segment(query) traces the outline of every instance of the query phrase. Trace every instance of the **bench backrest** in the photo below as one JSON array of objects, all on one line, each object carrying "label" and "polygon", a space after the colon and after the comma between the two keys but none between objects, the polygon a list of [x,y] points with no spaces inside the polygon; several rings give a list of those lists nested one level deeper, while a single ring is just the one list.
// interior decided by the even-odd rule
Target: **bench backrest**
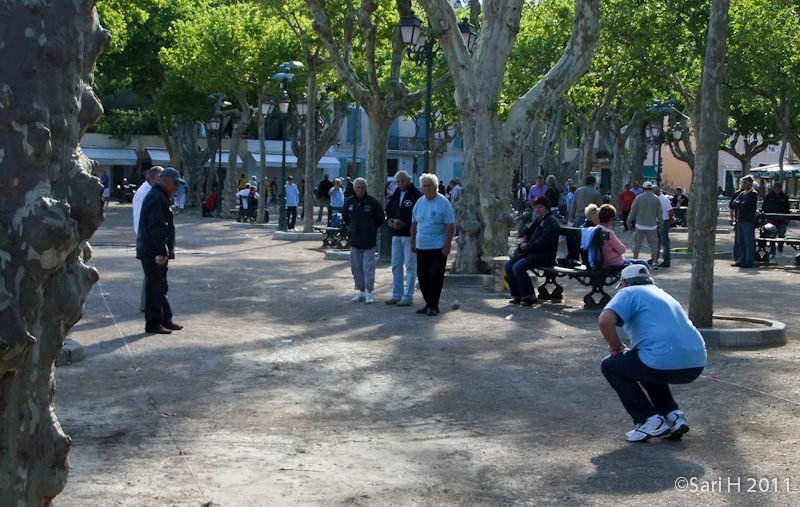
[{"label": "bench backrest", "polygon": [[580,249],[583,227],[566,227],[562,226],[560,230],[560,235],[565,237],[568,249],[567,260],[579,261],[589,269],[600,269],[603,265],[603,256],[602,252],[603,242],[611,237],[607,231],[598,229],[594,235],[592,247],[595,251],[594,259],[596,267],[590,266],[588,252]]}]

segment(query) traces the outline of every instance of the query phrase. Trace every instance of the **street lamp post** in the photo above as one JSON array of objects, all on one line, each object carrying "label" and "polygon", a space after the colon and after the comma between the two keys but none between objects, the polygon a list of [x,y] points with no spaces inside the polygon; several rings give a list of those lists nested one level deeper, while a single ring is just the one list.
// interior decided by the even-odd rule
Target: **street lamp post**
[{"label": "street lamp post", "polygon": [[[433,38],[428,36],[422,28],[422,21],[415,16],[413,11],[400,20],[399,26],[403,42],[406,46],[406,56],[417,65],[426,65],[426,91],[424,115],[425,121],[425,149],[423,153],[423,172],[429,172],[430,154],[432,150],[433,133],[431,129],[432,72],[433,65],[435,60],[442,60],[444,56]],[[468,50],[472,53],[477,43],[477,30],[465,17],[458,26]]]},{"label": "street lamp post", "polygon": [[[290,99],[288,93],[288,85],[290,81],[294,79],[293,71],[304,66],[301,62],[294,61],[292,62],[285,62],[279,66],[279,72],[272,76],[272,79],[281,81],[282,94],[278,104],[280,114],[281,122],[282,156],[281,170],[282,186],[280,189],[278,207],[279,216],[278,231],[286,231],[288,224],[286,210],[286,119],[289,114]],[[300,109],[302,106],[298,102],[298,116],[301,112]],[[303,117],[307,111],[302,111]]]},{"label": "street lamp post", "polygon": [[[662,163],[661,150],[662,144],[671,142],[664,130],[664,117],[672,113],[679,113],[680,102],[676,99],[669,99],[663,102],[660,100],[654,100],[653,105],[648,111],[659,114],[658,121],[650,124],[646,128],[646,134],[652,146],[655,146],[657,150],[657,163],[656,160],[656,153],[654,153],[654,166],[657,172],[656,183],[659,187],[661,185]],[[683,131],[679,122],[672,130],[672,140],[676,143],[680,141]]]},{"label": "street lamp post", "polygon": [[653,122],[646,127],[646,134],[651,144],[654,148],[653,159],[653,166],[656,170],[656,185],[660,186],[661,182],[661,147],[664,141],[663,126],[663,119],[661,116],[658,122]]}]

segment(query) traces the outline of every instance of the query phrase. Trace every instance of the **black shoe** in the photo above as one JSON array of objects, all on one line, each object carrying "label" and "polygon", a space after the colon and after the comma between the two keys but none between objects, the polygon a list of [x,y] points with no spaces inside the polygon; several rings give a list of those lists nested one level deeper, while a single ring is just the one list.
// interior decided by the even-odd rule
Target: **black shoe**
[{"label": "black shoe", "polygon": [[168,322],[170,323],[163,324],[163,327],[169,330],[175,330],[173,331],[182,330],[183,326],[176,324],[173,322]]},{"label": "black shoe", "polygon": [[509,301],[510,304],[520,304],[522,300],[520,297],[516,297]]},{"label": "black shoe", "polygon": [[741,267],[741,264],[737,263],[732,263],[731,266],[734,267]]},{"label": "black shoe", "polygon": [[670,262],[663,262],[658,265],[659,268],[670,268]]},{"label": "black shoe", "polygon": [[745,265],[741,265],[738,267],[745,269],[754,268],[754,265],[752,264],[747,264]]},{"label": "black shoe", "polygon": [[439,312],[432,308],[431,308],[427,310],[427,316],[437,316]]},{"label": "black shoe", "polygon": [[427,306],[424,307],[416,311],[417,314],[427,314],[429,309],[428,308]]},{"label": "black shoe", "polygon": [[532,306],[537,303],[537,299],[528,297],[530,298],[526,298],[522,299],[520,305],[528,307]]},{"label": "black shoe", "polygon": [[146,333],[153,334],[171,334],[172,332],[171,330],[166,328],[162,326],[159,326],[151,330],[146,329]]}]

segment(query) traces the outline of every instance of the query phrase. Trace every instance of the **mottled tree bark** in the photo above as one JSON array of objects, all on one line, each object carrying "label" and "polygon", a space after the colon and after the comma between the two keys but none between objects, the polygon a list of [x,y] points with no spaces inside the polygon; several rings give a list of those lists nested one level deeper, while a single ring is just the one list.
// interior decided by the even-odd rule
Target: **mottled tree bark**
[{"label": "mottled tree bark", "polygon": [[210,158],[210,150],[208,149],[202,151],[198,149],[197,134],[197,122],[192,120],[174,124],[172,129],[174,141],[173,146],[177,146],[179,157],[182,162],[182,169],[188,184],[186,202],[188,207],[199,207],[205,192],[204,184],[208,173],[203,170],[205,164]]},{"label": "mottled tree bark", "polygon": [[92,251],[87,241],[103,221],[102,184],[89,174],[95,164],[82,154],[78,143],[86,128],[102,115],[102,107],[91,89],[96,58],[107,49],[111,37],[98,23],[93,1],[47,2],[8,0],[0,4],[0,162],[0,260],[3,284],[0,288],[0,507],[47,506],[62,491],[67,479],[70,439],[61,429],[54,410],[54,365],[69,330],[81,317],[86,296],[99,275],[87,263]]},{"label": "mottled tree bark", "polygon": [[697,327],[712,327],[714,287],[714,257],[717,215],[717,173],[721,127],[723,123],[720,90],[723,81],[728,29],[730,0],[712,0],[706,51],[701,87],[697,153],[694,175],[692,202],[695,207],[694,226],[696,230],[694,242],[694,260],[690,285],[689,317]]},{"label": "mottled tree bark", "polygon": [[[460,232],[454,272],[473,273],[482,270],[482,257],[506,255],[509,228],[512,224],[510,199],[513,170],[522,150],[522,142],[529,137],[535,117],[548,110],[590,68],[599,32],[599,0],[576,0],[572,35],[561,58],[538,82],[511,106],[507,119],[503,123],[499,118],[497,105],[500,101],[506,67],[512,47],[519,30],[524,0],[488,0],[482,3],[483,17],[480,35],[474,54],[470,53],[457,27],[455,12],[448,0],[420,0],[447,60],[456,90],[456,104],[460,113],[465,145],[465,163],[462,181],[463,191],[456,214]],[[480,143],[480,148],[470,147],[468,143]]]}]

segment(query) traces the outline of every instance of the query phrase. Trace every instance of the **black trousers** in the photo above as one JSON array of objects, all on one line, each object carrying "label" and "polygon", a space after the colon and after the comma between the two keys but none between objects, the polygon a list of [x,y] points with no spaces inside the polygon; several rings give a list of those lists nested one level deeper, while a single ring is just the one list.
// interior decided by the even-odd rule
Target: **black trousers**
[{"label": "black trousers", "polygon": [[417,248],[417,271],[420,290],[426,303],[426,307],[434,309],[438,311],[438,307],[442,289],[447,257],[443,256],[441,249],[421,250]]},{"label": "black trousers", "polygon": [[297,206],[286,206],[287,214],[287,227],[292,230],[295,226],[295,224],[297,217]]},{"label": "black trousers", "polygon": [[172,322],[173,316],[167,296],[168,289],[167,276],[167,265],[160,265],[156,264],[154,255],[151,257],[145,257],[141,259],[142,264],[145,275],[145,331],[150,332],[162,325]]}]

